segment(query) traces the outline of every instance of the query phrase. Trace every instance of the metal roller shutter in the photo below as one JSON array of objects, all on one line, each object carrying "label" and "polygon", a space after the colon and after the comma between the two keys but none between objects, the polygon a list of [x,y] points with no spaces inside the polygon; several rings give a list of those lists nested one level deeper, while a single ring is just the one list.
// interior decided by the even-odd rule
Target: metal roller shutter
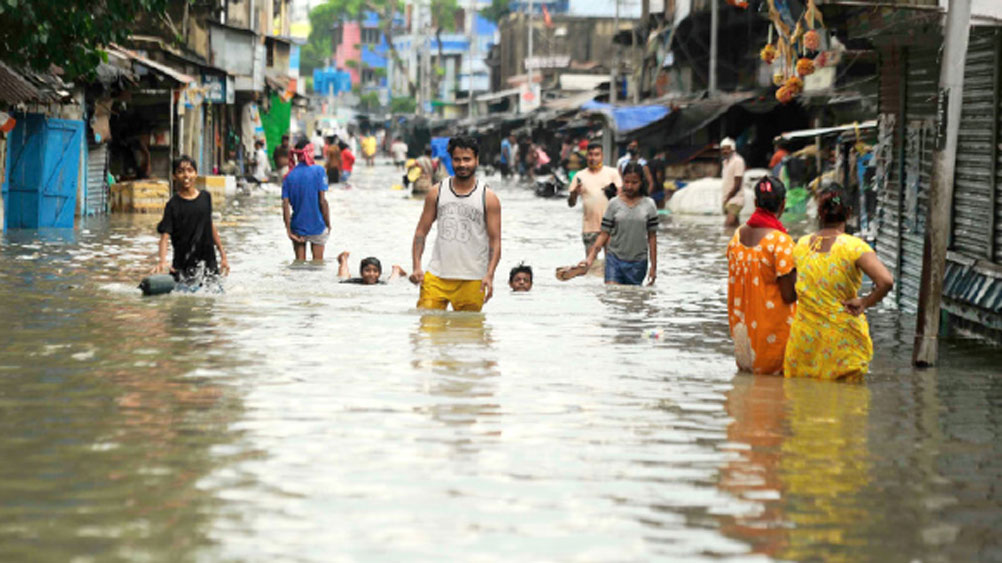
[{"label": "metal roller shutter", "polygon": [[106,214],[108,209],[109,188],[107,182],[108,149],[105,144],[93,145],[88,146],[87,176],[86,215]]},{"label": "metal roller shutter", "polygon": [[[900,279],[899,205],[901,178],[900,146],[904,87],[904,50],[894,47],[883,47],[880,51],[880,81],[879,110],[880,114],[877,153],[877,184],[876,188],[878,205],[876,216],[877,226],[877,240],[876,251],[881,260],[892,272],[896,279]],[[895,298],[899,297],[900,284],[895,284]]]},{"label": "metal roller shutter", "polygon": [[974,28],[971,32],[965,68],[963,102],[956,160],[954,188],[951,249],[973,257],[992,257],[993,193],[996,189],[998,152],[997,148],[998,130],[999,80],[997,60],[999,56],[1000,36],[996,30],[985,28]]},{"label": "metal roller shutter", "polygon": [[899,200],[900,226],[900,303],[903,309],[910,312],[916,310],[921,277],[925,230],[935,130],[935,115],[938,95],[939,63],[938,46],[909,48],[906,64],[904,149],[903,168],[902,196]]}]

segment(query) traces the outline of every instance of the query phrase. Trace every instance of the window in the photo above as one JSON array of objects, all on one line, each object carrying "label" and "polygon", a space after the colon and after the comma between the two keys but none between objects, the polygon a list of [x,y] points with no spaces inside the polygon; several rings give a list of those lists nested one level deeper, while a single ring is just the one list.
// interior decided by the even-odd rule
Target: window
[{"label": "window", "polygon": [[368,45],[376,45],[380,43],[382,33],[380,29],[376,28],[363,28],[361,31],[361,43]]}]

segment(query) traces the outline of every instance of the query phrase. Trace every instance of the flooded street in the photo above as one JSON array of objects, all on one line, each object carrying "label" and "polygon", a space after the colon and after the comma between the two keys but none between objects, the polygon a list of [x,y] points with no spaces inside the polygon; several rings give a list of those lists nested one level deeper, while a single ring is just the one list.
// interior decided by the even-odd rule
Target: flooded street
[{"label": "flooded street", "polygon": [[[965,340],[944,341],[940,369],[914,373],[909,365],[914,321],[884,307],[870,313],[876,353],[872,374],[860,385],[736,375],[726,320],[726,243],[719,217],[663,217],[658,237],[659,273],[656,288],[606,288],[598,275],[559,283],[553,269],[582,259],[581,210],[493,180],[502,202],[503,253],[494,296],[481,313],[418,313],[418,289],[402,279],[379,287],[337,284],[336,253],[348,249],[353,275],[366,255],[410,269],[410,245],[422,203],[389,188],[402,173],[383,165],[356,168],[352,188],[329,191],[333,231],[326,265],[294,265],[277,194],[230,197],[216,220],[233,268],[222,295],[175,295],[143,299],[135,286],[155,263],[157,217],[117,215],[84,220],[74,233],[8,232],[0,243],[0,556],[1,561],[611,561],[765,559],[836,561],[1002,561],[1002,380],[999,349]],[[536,285],[530,294],[512,295],[507,288],[508,270],[523,260],[535,268]]]}]

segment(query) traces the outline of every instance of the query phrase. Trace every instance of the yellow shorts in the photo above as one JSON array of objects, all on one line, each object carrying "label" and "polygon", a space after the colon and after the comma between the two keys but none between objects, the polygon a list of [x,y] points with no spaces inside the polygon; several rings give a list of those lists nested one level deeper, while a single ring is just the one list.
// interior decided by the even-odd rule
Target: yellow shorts
[{"label": "yellow shorts", "polygon": [[480,311],[484,301],[480,280],[454,280],[442,279],[430,273],[426,272],[422,283],[417,307],[424,309],[434,309],[445,310],[450,302],[454,311]]}]

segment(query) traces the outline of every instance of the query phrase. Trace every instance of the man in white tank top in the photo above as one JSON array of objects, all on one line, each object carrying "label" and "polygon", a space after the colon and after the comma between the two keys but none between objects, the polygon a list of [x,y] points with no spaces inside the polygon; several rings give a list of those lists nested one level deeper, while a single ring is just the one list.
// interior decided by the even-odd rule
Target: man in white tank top
[{"label": "man in white tank top", "polygon": [[[412,249],[413,271],[410,280],[421,287],[417,308],[434,309],[446,309],[450,303],[455,311],[479,311],[492,296],[494,275],[501,256],[501,208],[499,199],[476,174],[480,147],[472,137],[454,137],[449,141],[448,150],[452,158],[455,175],[432,187],[427,193],[423,211],[415,232]],[[421,268],[426,236],[437,219],[438,229],[431,261],[426,272]]]}]

